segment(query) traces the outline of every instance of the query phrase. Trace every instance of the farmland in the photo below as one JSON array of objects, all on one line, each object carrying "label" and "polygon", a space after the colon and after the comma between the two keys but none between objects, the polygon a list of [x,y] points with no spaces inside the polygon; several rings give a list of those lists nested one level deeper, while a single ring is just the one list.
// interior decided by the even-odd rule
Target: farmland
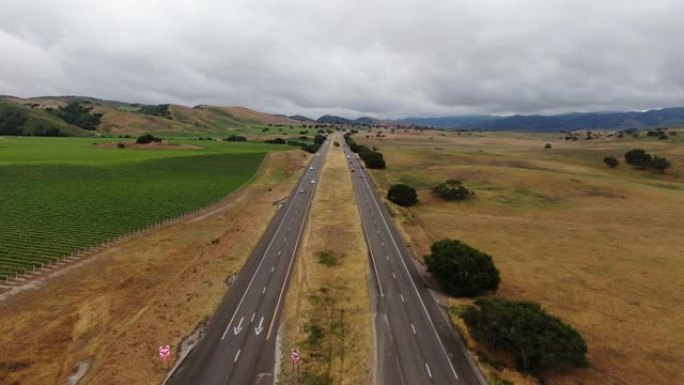
[{"label": "farmland", "polygon": [[0,138],[0,243],[0,278],[9,276],[87,247],[216,202],[245,182],[253,175],[267,152],[282,147],[251,143],[201,142],[202,150],[144,150],[97,148],[91,140],[72,138]]},{"label": "farmland", "polygon": [[[684,231],[680,223],[684,213],[684,148],[680,135],[666,141],[647,138],[608,138],[567,142],[552,134],[478,133],[447,134],[427,132],[388,134],[386,138],[368,138],[357,135],[359,143],[379,147],[387,162],[387,170],[372,171],[382,190],[394,183],[406,183],[418,189],[419,203],[407,209],[392,206],[393,213],[417,258],[427,254],[431,243],[445,237],[458,239],[491,255],[501,272],[500,296],[535,301],[576,328],[587,340],[589,368],[581,370],[541,373],[546,384],[684,384],[681,369],[684,365],[684,335],[681,331],[681,320],[684,316],[682,253],[684,246]],[[664,174],[636,169],[624,164],[623,154],[634,147],[671,159],[672,165]],[[429,194],[431,187],[448,179],[460,179],[477,195],[463,202],[444,201]],[[524,379],[501,366],[507,360],[476,344],[473,348],[492,365],[488,369],[516,384],[537,383],[533,378]],[[615,156],[623,163],[612,170],[603,164],[604,156]],[[467,300],[451,298],[455,323],[459,323],[458,310]]]}]

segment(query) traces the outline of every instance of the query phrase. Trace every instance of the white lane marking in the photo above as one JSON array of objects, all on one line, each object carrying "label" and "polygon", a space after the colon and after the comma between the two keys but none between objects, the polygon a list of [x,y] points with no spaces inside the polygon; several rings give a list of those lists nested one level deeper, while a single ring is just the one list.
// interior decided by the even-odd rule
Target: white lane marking
[{"label": "white lane marking", "polygon": [[425,362],[425,366],[427,370],[429,378],[432,378],[432,374],[430,370],[429,365],[426,363]]},{"label": "white lane marking", "polygon": [[[240,321],[237,327],[234,327],[234,335],[237,335],[243,328],[242,329],[242,325],[244,318],[245,317],[241,317]],[[224,334],[225,336],[225,333]]]},{"label": "white lane marking", "polygon": [[237,362],[238,359],[241,351],[241,349],[238,349],[237,353],[234,359],[234,363]]},{"label": "white lane marking", "polygon": [[413,323],[411,323],[411,327],[414,334],[418,334],[416,332],[416,330]]},{"label": "white lane marking", "polygon": [[275,264],[271,269],[271,271],[269,272],[273,273],[275,268]]},{"label": "white lane marking", "polygon": [[383,246],[385,246],[384,242],[381,241],[381,246],[385,247]]},{"label": "white lane marking", "polygon": [[253,322],[255,317],[255,313],[254,312],[251,318],[250,323],[252,323]]},{"label": "white lane marking", "polygon": [[264,330],[263,325],[264,317],[262,316],[259,324],[258,327],[255,327],[255,334],[258,335]]},{"label": "white lane marking", "polygon": [[396,278],[396,276],[394,272],[392,272],[392,275],[395,280]]},{"label": "white lane marking", "polygon": [[[270,338],[272,331],[274,323],[276,319],[281,302],[286,286],[288,282],[292,267],[294,261],[298,246],[304,226],[307,220],[302,220],[295,244],[293,249],[293,253],[286,274],[279,296],[267,334],[266,339],[267,340]],[[304,215],[305,219],[310,209],[311,204],[313,199],[314,192],[317,185],[315,185],[309,198]]]},{"label": "white lane marking", "polygon": [[386,255],[386,258],[388,262],[389,260],[389,255]]},{"label": "white lane marking", "polygon": [[377,234],[380,234],[380,231],[378,230],[376,230]]},{"label": "white lane marking", "polygon": [[281,255],[282,251],[283,250],[279,250],[278,253],[279,257]]},{"label": "white lane marking", "polygon": [[241,305],[250,289],[265,258],[272,245],[275,240],[275,236],[279,231],[284,222],[284,218],[286,218],[288,213],[293,206],[294,200],[290,199],[288,206],[282,218],[280,223],[276,229],[274,236],[269,243],[254,273],[237,306],[234,313],[225,330],[221,338],[223,340],[231,326],[239,310]]},{"label": "white lane marking", "polygon": [[[403,256],[391,231],[384,215],[382,215],[382,211],[376,199],[373,199],[374,203],[379,213],[391,239],[403,265],[416,294],[428,319],[444,355],[451,368],[452,372],[456,379],[459,378],[442,342],[437,331],[433,321],[428,312],[425,304],[409,271]],[[363,179],[369,191],[373,192],[367,179]],[[373,215],[372,211],[370,215]]]},{"label": "white lane marking", "polygon": [[266,292],[267,288],[267,286],[264,286],[263,291],[262,289],[262,294],[264,294]]},{"label": "white lane marking", "polygon": [[404,304],[405,302],[405,300],[403,294],[400,294],[401,299]]},{"label": "white lane marking", "polygon": [[287,237],[284,237],[283,243],[284,241],[284,243],[287,242]]}]

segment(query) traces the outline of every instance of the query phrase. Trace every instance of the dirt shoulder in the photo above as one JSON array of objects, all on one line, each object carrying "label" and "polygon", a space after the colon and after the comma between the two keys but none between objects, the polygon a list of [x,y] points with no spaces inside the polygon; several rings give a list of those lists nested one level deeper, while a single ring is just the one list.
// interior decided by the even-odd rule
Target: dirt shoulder
[{"label": "dirt shoulder", "polygon": [[[369,272],[368,253],[355,200],[350,177],[342,149],[332,146],[323,170],[312,206],[311,213],[290,285],[284,311],[280,384],[371,384],[372,366],[371,304],[368,289]],[[302,357],[299,375],[293,373],[290,358],[290,348],[298,346]]]},{"label": "dirt shoulder", "polygon": [[161,383],[169,369],[159,362],[158,345],[171,344],[173,366],[182,340],[213,314],[229,286],[229,277],[239,271],[276,211],[273,202],[288,194],[308,157],[299,151],[270,153],[254,181],[237,192],[221,207],[205,215],[174,224],[117,245],[94,257],[91,262],[57,277],[38,289],[20,293],[0,302],[0,379],[1,384],[61,384],[76,371],[80,363],[91,360],[92,364],[79,384],[144,384]]}]

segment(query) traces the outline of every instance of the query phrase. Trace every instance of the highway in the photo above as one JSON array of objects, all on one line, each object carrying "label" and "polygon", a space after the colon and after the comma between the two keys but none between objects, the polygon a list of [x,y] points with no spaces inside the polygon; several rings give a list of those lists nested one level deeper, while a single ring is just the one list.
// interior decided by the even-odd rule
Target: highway
[{"label": "highway", "polygon": [[247,262],[236,278],[215,314],[208,323],[198,343],[166,382],[171,385],[274,384],[275,342],[282,308],[300,240],[306,221],[320,173],[330,145],[329,140],[321,148],[318,155],[314,157],[293,190],[289,198],[273,219]]},{"label": "highway", "polygon": [[441,314],[433,297],[424,283],[416,266],[412,255],[403,242],[367,171],[361,167],[362,161],[343,144],[351,174],[355,193],[370,253],[372,274],[376,289],[374,295],[376,361],[374,383],[378,385],[460,384],[471,385],[487,384],[470,359],[460,340],[445,317]]}]

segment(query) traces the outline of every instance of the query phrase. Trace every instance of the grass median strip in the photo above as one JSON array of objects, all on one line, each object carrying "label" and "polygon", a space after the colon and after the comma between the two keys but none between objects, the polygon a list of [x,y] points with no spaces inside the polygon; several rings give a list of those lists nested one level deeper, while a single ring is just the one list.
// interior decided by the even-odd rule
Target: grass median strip
[{"label": "grass median strip", "polygon": [[[366,246],[349,173],[343,153],[339,147],[331,147],[323,170],[312,206],[310,219],[306,229],[287,298],[284,312],[280,384],[364,384],[371,383],[372,365],[371,307],[368,289],[369,270]],[[291,347],[298,347],[301,354],[299,373],[293,371],[290,356]]]}]

